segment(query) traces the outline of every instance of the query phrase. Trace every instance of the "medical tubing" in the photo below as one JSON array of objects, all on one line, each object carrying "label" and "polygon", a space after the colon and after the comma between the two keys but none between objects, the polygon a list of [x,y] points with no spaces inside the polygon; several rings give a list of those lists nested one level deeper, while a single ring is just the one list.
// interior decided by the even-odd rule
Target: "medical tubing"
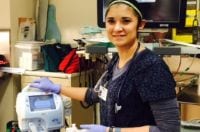
[{"label": "medical tubing", "polygon": [[30,124],[28,124],[31,131],[32,132],[37,132],[37,128],[35,124],[36,123],[30,122],[28,123]]},{"label": "medical tubing", "polygon": [[[31,131],[31,132],[48,132],[47,128],[44,126],[40,126],[44,129],[40,131],[38,131],[38,130],[35,123],[33,122],[29,122],[29,124],[28,125]],[[45,131],[43,131],[43,130],[44,130]]]},{"label": "medical tubing", "polygon": [[97,82],[95,86],[94,85],[94,90],[95,92],[99,92],[99,87],[101,82],[103,78],[108,72],[109,71],[105,71]]},{"label": "medical tubing", "polygon": [[22,92],[27,92],[30,87],[30,84],[26,85],[22,90]]}]

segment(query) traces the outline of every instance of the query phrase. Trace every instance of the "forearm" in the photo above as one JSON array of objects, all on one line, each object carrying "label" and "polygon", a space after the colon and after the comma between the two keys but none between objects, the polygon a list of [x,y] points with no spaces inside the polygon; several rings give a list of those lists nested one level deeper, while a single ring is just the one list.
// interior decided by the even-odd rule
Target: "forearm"
[{"label": "forearm", "polygon": [[[127,128],[123,128],[119,129],[122,130],[119,132],[149,132],[149,126],[141,126],[143,127],[139,127]],[[114,131],[115,132],[115,128]]]},{"label": "forearm", "polygon": [[[130,127],[130,128],[113,128],[113,131],[112,132],[149,132],[149,126],[141,126],[141,127]],[[109,127],[107,128],[106,132],[109,132]],[[118,131],[120,129],[120,131]],[[118,130],[117,130],[118,129]]]},{"label": "forearm", "polygon": [[61,94],[65,96],[67,96],[73,99],[81,101],[84,101],[85,97],[85,96],[87,89],[86,87],[61,87],[60,95]]},{"label": "forearm", "polygon": [[156,125],[157,126],[151,126],[150,131],[151,132],[179,132],[180,130],[180,123],[179,110],[176,98],[173,99],[165,100],[157,102],[151,102],[150,105],[151,108],[155,119]]}]

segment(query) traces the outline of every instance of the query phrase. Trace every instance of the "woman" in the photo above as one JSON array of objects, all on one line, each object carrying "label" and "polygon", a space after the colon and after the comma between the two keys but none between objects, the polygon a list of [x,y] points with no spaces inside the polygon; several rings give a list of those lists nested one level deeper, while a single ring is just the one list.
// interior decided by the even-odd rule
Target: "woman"
[{"label": "woman", "polygon": [[96,85],[94,89],[89,88],[64,88],[57,84],[53,84],[49,79],[43,78],[32,83],[31,86],[36,87],[45,91],[49,91],[62,94],[81,101],[85,101],[90,105],[100,101],[100,113],[101,125],[90,124],[86,125],[81,125],[81,128],[88,129],[89,132],[164,132],[179,132],[180,127],[179,112],[176,98],[175,87],[175,82],[171,73],[168,67],[163,60],[142,45],[138,40],[138,30],[144,27],[145,23],[142,19],[142,14],[137,6],[137,2],[133,1],[130,2],[125,0],[115,0],[109,4],[106,14],[106,29],[109,40],[115,45],[118,51],[117,55],[113,57],[107,69]]}]

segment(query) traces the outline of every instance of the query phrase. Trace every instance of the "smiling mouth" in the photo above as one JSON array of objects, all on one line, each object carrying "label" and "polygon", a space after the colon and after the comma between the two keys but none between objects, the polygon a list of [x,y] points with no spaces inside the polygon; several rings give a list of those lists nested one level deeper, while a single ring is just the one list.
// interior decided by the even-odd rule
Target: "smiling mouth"
[{"label": "smiling mouth", "polygon": [[117,35],[113,35],[113,37],[123,37],[127,35],[125,35],[115,34]]},{"label": "smiling mouth", "polygon": [[117,39],[121,38],[124,38],[126,36],[124,35],[113,35],[113,38],[119,38]]}]

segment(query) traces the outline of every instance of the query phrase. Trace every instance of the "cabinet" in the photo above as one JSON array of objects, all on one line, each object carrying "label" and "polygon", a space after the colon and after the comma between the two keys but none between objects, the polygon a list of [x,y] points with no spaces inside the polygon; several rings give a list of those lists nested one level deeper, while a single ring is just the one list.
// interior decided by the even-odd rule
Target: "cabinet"
[{"label": "cabinet", "polygon": [[[36,0],[0,0],[0,16],[1,20],[0,23],[0,28],[3,29],[10,29],[10,37],[11,35],[10,45],[9,49],[11,49],[11,54],[9,62],[10,62],[11,66],[13,66],[13,55],[14,57],[13,50],[13,46],[16,42],[17,40],[18,22],[18,18],[21,17],[34,17],[35,7]],[[0,126],[0,130],[1,132],[5,132],[6,130],[6,123],[12,120],[16,120],[16,112],[15,108],[16,96],[19,90],[18,88],[20,84],[18,84],[18,83],[20,79],[18,76],[13,75],[9,75],[5,78],[0,79]]]},{"label": "cabinet", "polygon": [[[21,76],[21,88],[25,87],[26,85],[36,79],[38,79],[41,77],[47,77],[52,81],[55,83],[60,84],[64,87],[77,87],[80,85],[78,84],[83,84],[88,80],[85,72],[81,73],[82,74],[77,73],[71,74],[60,73],[40,71],[27,71],[22,75]],[[84,109],[80,104],[80,102],[75,100],[71,100],[72,105],[71,112],[71,116],[66,117],[68,121],[69,126],[70,125],[73,123],[77,124],[78,127],[81,124],[93,123],[93,108]]]},{"label": "cabinet", "polygon": [[[200,107],[200,87],[198,87],[200,84],[196,85],[194,85],[189,87],[189,86],[182,88],[182,90],[178,93],[177,97],[180,103],[181,103],[180,107],[181,105],[181,119],[184,120],[189,120],[187,121],[193,120],[200,119],[200,113],[199,115]],[[199,75],[198,78],[200,81]]]},{"label": "cabinet", "polygon": [[[178,77],[178,74],[175,79],[177,80],[175,81],[181,80],[183,80],[178,82],[183,85],[179,87],[183,90],[177,95],[178,97],[178,99],[181,104],[181,119],[183,120],[187,120],[200,119],[200,112],[199,114],[200,108],[200,71],[199,67],[200,63],[200,59],[199,58],[195,58],[186,56],[181,58],[181,63],[179,71],[179,73],[181,73]],[[178,56],[171,56],[173,57],[168,57],[164,58],[166,62],[169,66],[171,71],[176,73],[180,62],[180,57]],[[198,79],[196,83],[197,83],[196,86],[197,87],[185,88],[184,89],[184,85],[190,83],[188,82],[192,80],[192,76],[196,75]],[[186,72],[185,68],[186,69],[189,68]]]},{"label": "cabinet", "polygon": [[[92,25],[96,25],[96,1],[94,0],[81,1],[79,0],[50,0],[51,3],[56,5],[57,12],[56,14],[58,25],[61,31],[62,36],[62,42],[70,43],[74,43],[74,38],[79,38],[81,37],[79,33],[81,27]],[[6,28],[10,29],[11,37],[11,58],[10,63],[11,61],[11,66],[14,66],[14,46],[17,41],[18,27],[18,18],[21,17],[34,18],[35,14],[36,4],[37,0],[0,0],[0,18],[1,16],[0,27],[2,28]],[[16,120],[15,103],[16,96],[19,90],[18,88],[20,84],[19,83],[21,78],[12,74],[10,77],[5,80],[0,80],[0,119],[0,132],[4,132],[6,128],[5,127],[7,122],[11,120]],[[80,108],[79,113],[83,113],[87,110]],[[88,10],[92,11],[88,16]],[[79,108],[79,102],[75,102]],[[75,116],[77,119],[81,117]],[[87,112],[91,114],[93,112]],[[74,84],[73,80],[71,83]],[[87,117],[90,118],[90,116]]]}]

